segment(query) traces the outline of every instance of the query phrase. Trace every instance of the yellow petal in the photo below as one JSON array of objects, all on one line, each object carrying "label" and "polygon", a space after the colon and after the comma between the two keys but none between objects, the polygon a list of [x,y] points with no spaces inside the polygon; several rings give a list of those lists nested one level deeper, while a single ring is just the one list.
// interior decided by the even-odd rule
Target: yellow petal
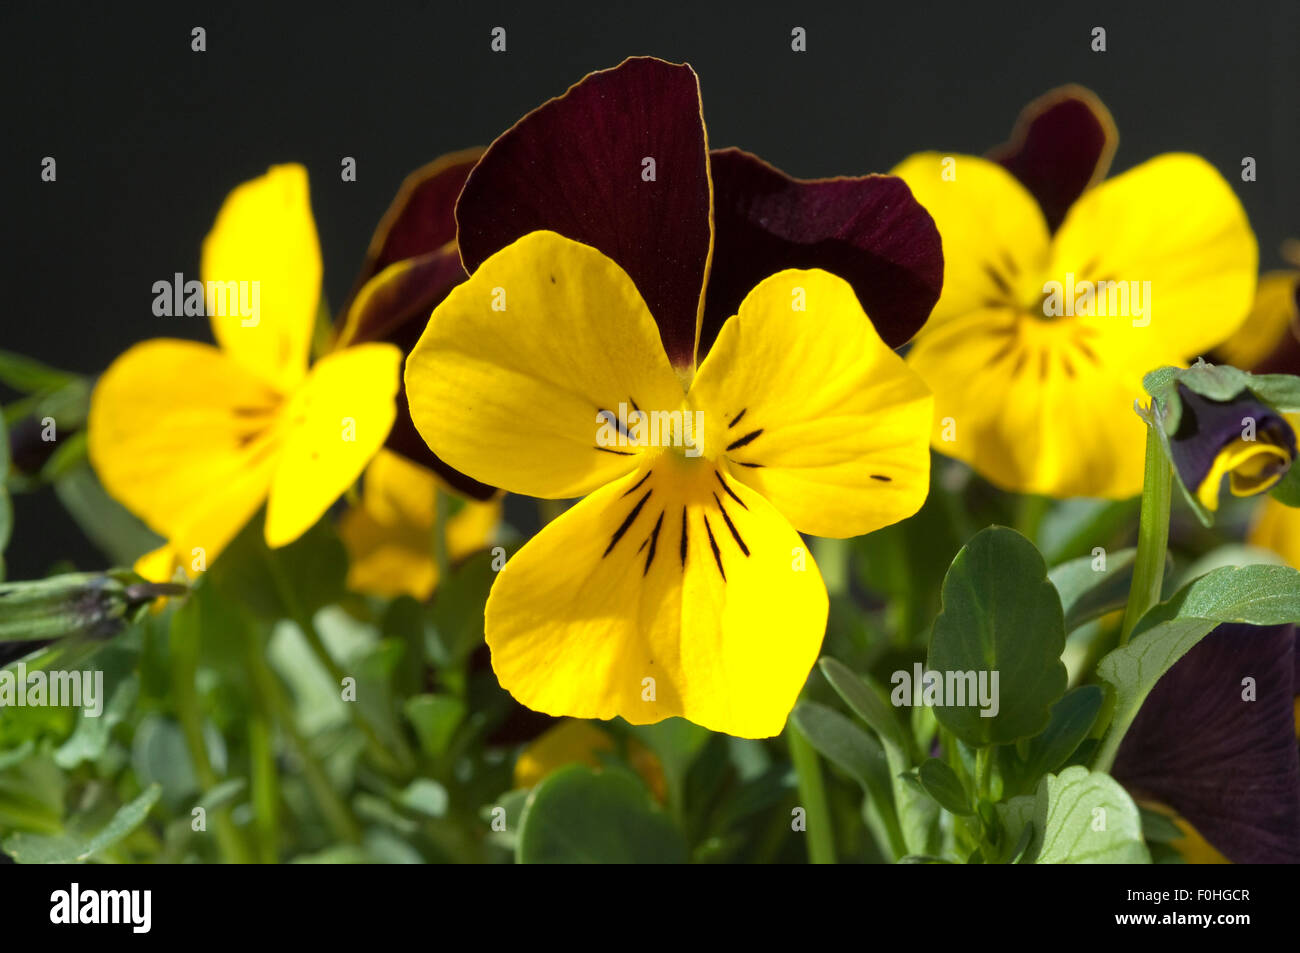
[{"label": "yellow petal", "polygon": [[1147,299],[1145,315],[1130,304],[1128,315],[1080,317],[1079,321],[1103,332],[1102,350],[1144,356],[1150,367],[1196,357],[1228,338],[1246,320],[1256,287],[1257,245],[1244,210],[1228,182],[1208,163],[1196,155],[1171,153],[1156,157],[1086,192],[1071,208],[1053,242],[1049,277],[1064,283],[1068,274],[1075,280],[1137,282]]},{"label": "yellow petal", "polygon": [[203,343],[155,339],[133,347],[117,359],[99,381],[92,398],[89,421],[89,456],[107,491],[184,554],[196,553],[209,565],[265,500],[282,440],[278,427],[282,401],[267,385],[217,349]]},{"label": "yellow petal", "polygon": [[[201,269],[213,331],[220,346],[251,371],[284,392],[296,387],[306,373],[309,349],[320,296],[322,266],[318,239],[310,205],[307,172],[301,165],[272,166],[265,175],[242,184],[228,195],[202,248]],[[256,289],[256,307],[248,318],[230,304],[230,291],[237,295],[242,281],[250,304]],[[224,286],[227,304],[222,308],[214,297],[215,282]]]},{"label": "yellow petal", "polygon": [[892,171],[905,180],[916,198],[933,217],[941,236],[944,258],[944,280],[942,292],[925,330],[933,330],[950,318],[996,303],[1028,304],[1041,295],[1042,273],[1048,259],[1049,237],[1046,221],[1034,196],[1000,165],[979,157],[929,152],[910,156]]},{"label": "yellow petal", "polygon": [[768,737],[779,733],[817,655],[825,628],[828,603],[824,584],[798,533],[759,495],[738,481],[726,480],[711,463],[667,451],[654,456],[647,466],[597,491],[545,527],[510,560],[495,582],[486,609],[486,635],[499,683],[525,706],[550,714],[607,719],[618,715],[637,725],[679,715],[707,728],[745,737]]},{"label": "yellow petal", "polygon": [[635,468],[646,448],[599,445],[601,411],[618,414],[619,407],[679,411],[685,396],[663,350],[657,327],[630,278],[618,265],[598,251],[550,232],[533,232],[494,255],[439,305],[406,364],[406,385],[413,421],[427,444],[443,461],[480,481],[518,493],[547,498],[577,497]]},{"label": "yellow petal", "polygon": [[1133,410],[1133,401],[1142,395],[1143,365],[1120,360],[1104,361],[1092,333],[1070,322],[1042,322],[1010,309],[977,310],[919,338],[906,360],[932,386],[935,396],[933,446],[941,452],[964,461],[991,481],[1009,491],[1062,497],[1087,496],[1121,499],[1139,493],[1143,484],[1144,426]]},{"label": "yellow petal", "polygon": [[1226,364],[1249,371],[1269,357],[1294,326],[1300,334],[1300,311],[1297,304],[1296,289],[1300,279],[1300,271],[1272,271],[1260,277],[1252,308],[1246,320],[1235,334],[1221,343],[1216,349],[1217,363]]},{"label": "yellow petal", "polygon": [[359,476],[366,465],[384,443],[396,414],[395,400],[400,372],[401,352],[393,345],[374,343],[355,346],[329,354],[316,363],[304,385],[293,395],[284,412],[285,446],[271,486],[265,528],[265,539],[272,548],[288,545],[314,524],[328,508]]},{"label": "yellow petal", "polygon": [[822,270],[787,270],[769,277],[754,288],[723,327],[693,383],[690,395],[692,406],[703,411],[704,457],[727,460],[727,472],[763,495],[800,531],[833,538],[861,535],[910,516],[920,508],[928,492],[930,455],[928,447],[933,398],[921,380],[880,338],[847,282]]},{"label": "yellow petal", "polygon": [[[361,505],[346,512],[340,523],[340,535],[349,552],[349,589],[385,597],[407,594],[421,600],[428,598],[438,583],[438,573],[433,552],[435,524],[435,491],[450,492],[432,472],[389,450],[381,450],[365,471]],[[501,502],[493,500],[486,502],[465,501],[448,522],[447,539],[448,555],[454,561],[488,546],[501,519]]]},{"label": "yellow petal", "polygon": [[1300,569],[1300,508],[1289,507],[1270,497],[1263,501],[1248,536],[1248,542],[1275,552],[1294,568]]}]

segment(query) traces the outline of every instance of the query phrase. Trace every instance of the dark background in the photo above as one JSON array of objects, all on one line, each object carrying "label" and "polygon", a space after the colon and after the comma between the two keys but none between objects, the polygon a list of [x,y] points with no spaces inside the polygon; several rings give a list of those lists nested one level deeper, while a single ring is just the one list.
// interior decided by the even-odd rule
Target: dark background
[{"label": "dark background", "polygon": [[[803,178],[886,170],[913,151],[932,148],[979,153],[1005,139],[1023,103],[1065,81],[1089,85],[1108,104],[1121,131],[1116,173],[1167,150],[1204,154],[1233,183],[1259,236],[1262,268],[1277,267],[1280,241],[1300,233],[1300,4],[1293,0],[1229,3],[970,4],[645,2],[279,5],[183,5],[13,3],[5,0],[0,17],[4,101],[3,256],[0,345],[70,370],[96,374],[131,343],[157,335],[210,339],[206,318],[154,318],[152,284],[179,271],[197,279],[200,244],[228,190],[274,163],[298,161],[309,167],[329,300],[337,304],[350,286],[374,226],[406,172],[444,152],[490,141],[523,114],[592,71],[641,53],[691,63],[700,75],[711,146],[743,146]],[[6,554],[11,579],[41,575],[60,557],[90,569],[104,563],[48,492],[15,498],[15,532]],[[1258,160],[1258,182],[1240,182],[1240,161],[1247,154]],[[340,182],[341,157],[357,158],[358,182]],[[808,52],[789,50],[793,26],[807,28]],[[508,52],[490,52],[490,30],[507,29]],[[1092,27],[1107,28],[1107,53],[1090,51]],[[207,52],[191,52],[190,29],[207,28]],[[41,159],[57,158],[57,183],[41,182]]]}]

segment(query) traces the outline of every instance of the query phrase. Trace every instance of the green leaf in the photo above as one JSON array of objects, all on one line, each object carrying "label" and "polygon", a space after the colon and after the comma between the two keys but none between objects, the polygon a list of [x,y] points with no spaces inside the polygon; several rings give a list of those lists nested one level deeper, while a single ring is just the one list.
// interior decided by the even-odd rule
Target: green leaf
[{"label": "green leaf", "polygon": [[118,565],[132,565],[140,556],[162,545],[162,539],[146,527],[141,521],[108,495],[87,463],[65,472],[54,484],[56,494],[64,507],[77,523],[88,538]]},{"label": "green leaf", "polygon": [[607,770],[598,772],[581,765],[570,765],[551,774],[533,789],[525,804],[520,823],[516,859],[522,863],[685,863],[688,851],[683,837],[669,818],[655,806],[647,791],[637,780],[621,772]]},{"label": "green leaf", "polygon": [[936,758],[929,758],[920,766],[918,777],[920,783],[928,794],[941,806],[954,815],[968,816],[974,813],[970,803],[970,798],[958,777],[946,763]]},{"label": "green leaf", "polygon": [[822,674],[854,713],[879,735],[886,747],[893,745],[904,753],[908,746],[907,737],[893,709],[884,702],[877,690],[861,677],[834,658],[823,657],[818,664]]},{"label": "green leaf", "polygon": [[467,710],[464,702],[454,696],[434,694],[422,694],[407,699],[404,706],[406,716],[416,731],[422,750],[432,757],[437,758],[445,754],[449,747],[456,730],[466,715]]},{"label": "green leaf", "polygon": [[[1065,617],[1065,630],[1069,632],[1088,622],[1125,606],[1131,586],[1136,549],[1128,548],[1110,553],[1084,556],[1054,567],[1048,575],[1059,593]],[[1104,557],[1104,568],[1096,569],[1096,562]],[[1166,556],[1166,576],[1173,562]]]},{"label": "green leaf", "polygon": [[[262,619],[294,618],[299,612],[309,618],[322,608],[343,598],[348,565],[346,550],[330,521],[321,520],[294,542],[277,550],[270,550],[264,542],[264,517],[260,514],[248,524],[209,567],[210,580],[225,598],[239,602]],[[293,599],[293,605],[286,604],[285,598]]]},{"label": "green leaf", "polygon": [[399,795],[399,802],[408,809],[431,818],[440,818],[445,816],[449,803],[449,796],[446,788],[436,781],[426,778],[416,778]]},{"label": "green leaf", "polygon": [[947,704],[934,706],[935,717],[955,735],[975,747],[1007,743],[1039,733],[1048,723],[1051,705],[1065,692],[1068,674],[1060,658],[1065,644],[1063,609],[1057,591],[1047,577],[1046,564],[1027,538],[1004,527],[991,527],[978,533],[955,558],[943,584],[942,611],[935,621],[929,649],[928,668],[958,686],[970,689],[973,676],[976,688],[983,674],[997,709],[990,717],[977,698],[944,698]]},{"label": "green leaf", "polygon": [[824,676],[845,702],[879,736],[888,766],[892,791],[906,849],[913,854],[929,854],[939,848],[938,813],[934,800],[923,791],[905,783],[912,764],[912,747],[909,733],[900,722],[893,709],[884,702],[879,689],[835,659],[827,657],[820,661],[819,666]]},{"label": "green leaf", "polygon": [[9,351],[0,350],[0,382],[20,393],[27,394],[56,390],[76,379],[77,375],[67,372],[54,369],[32,358]]},{"label": "green leaf", "polygon": [[1098,674],[1115,689],[1116,699],[1111,730],[1115,737],[1106,739],[1111,756],[1155,683],[1192,647],[1221,623],[1232,622],[1265,625],[1285,624],[1300,620],[1300,573],[1290,567],[1270,565],[1251,565],[1237,568],[1226,567],[1212,571],[1183,587],[1170,599],[1153,607],[1140,619],[1129,642],[1104,656],[1098,664]]},{"label": "green leaf", "polygon": [[1279,502],[1289,507],[1300,507],[1300,467],[1293,462],[1284,475],[1269,491],[1270,495]]},{"label": "green leaf", "polygon": [[872,792],[880,786],[888,794],[889,786],[889,771],[883,749],[880,743],[851,720],[830,708],[815,702],[800,702],[791,714],[793,720],[817,751],[860,783],[863,787]]},{"label": "green leaf", "polygon": [[1025,858],[1039,864],[1071,864],[1092,863],[1115,864],[1150,863],[1150,855],[1143,840],[1138,808],[1122,786],[1108,775],[1075,765],[1056,775],[1048,775],[1042,779],[1036,792],[1034,826],[1042,835],[1036,835]]},{"label": "green leaf", "polygon": [[449,580],[439,585],[430,617],[434,631],[428,642],[427,649],[430,661],[438,667],[454,667],[462,662],[484,642],[484,610],[487,598],[496,575],[492,568],[493,556],[485,551],[473,555],[453,568]]},{"label": "green leaf", "polygon": [[84,836],[71,833],[49,836],[24,833],[14,833],[4,840],[2,845],[5,852],[17,863],[67,864],[84,861],[96,853],[117,844],[143,823],[149,812],[161,797],[161,787],[153,784],[138,797],[120,808],[103,828],[92,835]]},{"label": "green leaf", "polygon": [[1084,685],[1071,690],[1053,706],[1049,723],[1044,731],[1029,741],[1025,760],[1017,763],[1014,770],[1017,790],[1023,790],[1036,783],[1043,775],[1057,770],[1066,763],[1089,733],[1101,709],[1105,696],[1101,687],[1096,685]]}]

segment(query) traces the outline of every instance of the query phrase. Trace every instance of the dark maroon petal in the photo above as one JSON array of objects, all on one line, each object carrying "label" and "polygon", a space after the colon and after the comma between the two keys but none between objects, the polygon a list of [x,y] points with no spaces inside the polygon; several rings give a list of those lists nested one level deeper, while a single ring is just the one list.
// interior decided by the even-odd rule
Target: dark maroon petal
[{"label": "dark maroon petal", "polygon": [[[1297,755],[1293,704],[1297,692],[1295,627],[1224,624],[1196,645],[1159,680],[1124,738],[1114,768],[1114,775],[1139,797],[1152,798],[1176,810],[1225,856],[1237,863],[1300,863],[1300,759]],[[1243,700],[1245,678],[1255,679],[1255,701]]]},{"label": "dark maroon petal", "polygon": [[899,177],[880,175],[807,181],[794,179],[738,148],[712,151],[715,243],[699,352],[704,355],[727,318],[736,312],[745,295],[761,280],[785,268],[821,268],[848,280],[884,341],[894,348],[905,343],[923,326],[941,291],[943,267],[940,237],[932,219]]},{"label": "dark maroon petal", "polygon": [[1095,94],[1081,86],[1069,85],[1049,92],[1030,103],[1021,113],[1009,141],[989,151],[988,157],[1008,169],[1038,200],[1051,230],[1058,228],[1069,208],[1085,189],[1103,179],[1108,171],[1118,140],[1116,128],[1108,110]]},{"label": "dark maroon petal", "polygon": [[442,156],[408,175],[374,233],[357,284],[358,288],[381,270],[395,262],[432,253],[456,239],[455,203],[469,173],[484,151],[480,146]]},{"label": "dark maroon petal", "polygon": [[1278,412],[1257,400],[1247,391],[1228,402],[1214,401],[1192,391],[1183,384],[1177,384],[1182,410],[1178,428],[1170,440],[1170,455],[1184,486],[1195,494],[1209,474],[1219,453],[1242,436],[1244,419],[1254,419],[1257,439],[1286,449],[1291,459],[1296,457],[1296,435],[1288,422]]},{"label": "dark maroon petal", "polygon": [[[458,240],[466,269],[472,272],[489,256],[531,231],[549,230],[594,247],[618,263],[632,278],[658,324],[665,349],[674,366],[692,364],[698,315],[711,244],[710,203],[706,139],[696,75],[689,67],[651,58],[630,58],[616,68],[592,74],[526,116],[493,143],[469,177],[457,206]],[[643,181],[644,159],[654,159],[654,181]]]}]

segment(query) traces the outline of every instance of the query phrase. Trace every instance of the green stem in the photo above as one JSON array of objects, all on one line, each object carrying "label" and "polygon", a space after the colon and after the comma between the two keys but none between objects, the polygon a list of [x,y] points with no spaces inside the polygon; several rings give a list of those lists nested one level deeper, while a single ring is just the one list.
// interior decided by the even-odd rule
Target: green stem
[{"label": "green stem", "polygon": [[1144,481],[1141,503],[1138,540],[1133,577],[1118,644],[1126,644],[1137,622],[1161,598],[1167,551],[1172,487],[1171,467],[1155,427],[1149,424],[1147,434]]},{"label": "green stem", "polygon": [[304,777],[326,821],[337,837],[350,843],[360,843],[361,837],[360,828],[347,806],[331,784],[327,775],[297,727],[295,716],[282,688],[255,644],[250,651],[250,668],[255,687],[262,700],[275,715],[292,746],[302,766]]},{"label": "green stem", "polygon": [[985,800],[991,800],[991,777],[992,757],[994,749],[990,747],[981,747],[976,750],[976,793],[978,798]]},{"label": "green stem", "polygon": [[824,537],[815,537],[812,544],[813,554],[829,594],[833,596],[844,596],[849,592],[850,540]]},{"label": "green stem", "polygon": [[809,861],[814,864],[832,864],[836,862],[830,812],[817,753],[809,741],[805,738],[791,720],[786,727],[787,739],[796,774],[798,791],[801,804],[804,808],[808,846]]},{"label": "green stem", "polygon": [[[1134,574],[1120,634],[1119,645],[1125,645],[1141,617],[1160,600],[1166,560],[1172,489],[1171,467],[1154,425],[1148,422],[1144,480]],[[1102,772],[1110,772],[1131,719],[1129,723],[1111,723],[1093,763],[1093,769]]]},{"label": "green stem", "polygon": [[435,523],[433,533],[433,549],[439,584],[445,584],[450,574],[450,559],[447,535],[447,527],[450,516],[450,501],[447,493],[439,487],[435,487]]},{"label": "green stem", "polygon": [[[204,794],[216,787],[220,780],[211,764],[202,730],[202,715],[196,688],[198,646],[173,644],[171,648],[172,670],[172,694],[174,706],[197,779]],[[230,815],[228,807],[224,806],[212,810],[212,822],[219,852],[226,863],[246,864],[253,861],[252,853]]]}]

